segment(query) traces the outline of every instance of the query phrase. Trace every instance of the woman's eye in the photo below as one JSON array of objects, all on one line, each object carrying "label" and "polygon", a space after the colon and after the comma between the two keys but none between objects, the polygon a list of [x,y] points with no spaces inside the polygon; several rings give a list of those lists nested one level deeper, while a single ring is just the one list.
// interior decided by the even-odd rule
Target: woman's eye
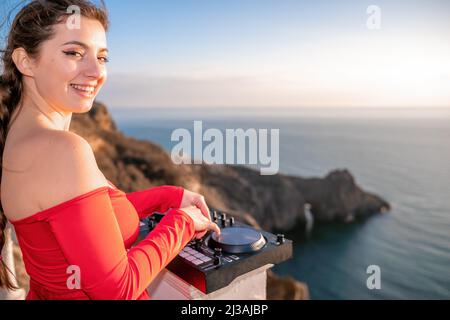
[{"label": "woman's eye", "polygon": [[[83,56],[83,54],[79,52],[73,51],[64,51],[65,54],[69,56],[73,56],[82,58]],[[98,57],[98,59],[104,63],[108,63],[109,61],[110,60],[106,57]]]},{"label": "woman's eye", "polygon": [[109,61],[110,60],[106,57],[99,57],[98,59],[105,63],[108,63]]},{"label": "woman's eye", "polygon": [[66,51],[68,52],[63,52],[67,55],[81,57],[82,57],[84,56],[80,53],[75,51]]}]

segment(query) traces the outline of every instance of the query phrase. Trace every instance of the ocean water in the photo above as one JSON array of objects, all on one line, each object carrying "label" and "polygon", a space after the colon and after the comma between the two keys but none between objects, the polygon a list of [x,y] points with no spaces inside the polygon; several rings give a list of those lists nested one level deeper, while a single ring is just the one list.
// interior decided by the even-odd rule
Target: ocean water
[{"label": "ocean water", "polygon": [[[346,168],[352,172],[358,184],[366,190],[379,194],[391,203],[393,209],[387,214],[374,216],[363,222],[347,225],[336,225],[316,226],[309,240],[296,234],[287,235],[294,240],[294,258],[273,268],[278,274],[289,275],[308,284],[312,299],[450,299],[450,110],[430,109],[369,110],[345,109],[305,109],[298,111],[287,110],[235,109],[231,112],[217,109],[125,109],[119,108],[110,110],[119,128],[126,134],[142,139],[149,139],[169,150],[177,143],[170,141],[172,131],[177,128],[193,129],[193,120],[202,120],[204,128],[232,129],[266,128],[280,129],[280,171],[288,174],[306,176],[323,176],[333,169]],[[370,276],[366,271],[369,265],[380,266],[381,289],[367,289],[366,280]]]}]

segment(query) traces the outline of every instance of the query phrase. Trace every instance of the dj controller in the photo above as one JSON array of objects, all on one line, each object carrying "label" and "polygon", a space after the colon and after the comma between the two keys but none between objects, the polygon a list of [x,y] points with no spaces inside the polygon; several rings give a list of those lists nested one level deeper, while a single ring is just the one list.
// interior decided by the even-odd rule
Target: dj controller
[{"label": "dj controller", "polygon": [[[285,238],[283,234],[274,234],[257,229],[237,221],[226,213],[216,210],[210,210],[212,219],[221,229],[220,237],[214,232],[210,232],[201,239],[196,239],[192,241],[168,264],[167,269],[198,289],[205,294],[211,293],[228,285],[239,276],[268,264],[278,264],[292,257],[292,241]],[[141,221],[140,237],[145,237],[157,225],[165,214],[155,213]]]}]

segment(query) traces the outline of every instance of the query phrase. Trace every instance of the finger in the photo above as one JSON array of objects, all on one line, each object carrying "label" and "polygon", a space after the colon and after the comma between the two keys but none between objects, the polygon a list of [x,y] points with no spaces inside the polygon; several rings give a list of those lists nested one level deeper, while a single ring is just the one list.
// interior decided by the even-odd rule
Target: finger
[{"label": "finger", "polygon": [[220,235],[221,233],[221,231],[217,224],[213,222],[210,222],[208,226],[208,229],[213,231],[216,232],[217,235]]},{"label": "finger", "polygon": [[207,205],[203,196],[200,196],[196,202],[197,207],[201,210],[202,214],[209,220],[207,221],[211,221],[211,218],[209,209]]}]

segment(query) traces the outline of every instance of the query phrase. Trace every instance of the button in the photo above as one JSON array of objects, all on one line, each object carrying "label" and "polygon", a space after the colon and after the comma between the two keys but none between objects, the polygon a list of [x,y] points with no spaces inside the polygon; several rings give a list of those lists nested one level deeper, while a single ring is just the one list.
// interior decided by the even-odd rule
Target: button
[{"label": "button", "polygon": [[212,259],[208,257],[204,257],[206,258],[201,258],[202,261],[207,262],[211,261]]},{"label": "button", "polygon": [[234,255],[232,255],[228,256],[235,260],[239,260],[240,258]]},{"label": "button", "polygon": [[224,260],[228,262],[232,262],[233,260],[227,257],[223,257]]},{"label": "button", "polygon": [[196,265],[199,265],[205,262],[201,261],[203,260],[196,259],[194,260],[190,261]]},{"label": "button", "polygon": [[194,257],[190,256],[184,258],[188,261],[192,261],[191,262],[194,260],[198,260]]},{"label": "button", "polygon": [[219,247],[215,248],[214,249],[214,256],[222,256],[222,248],[217,248]]},{"label": "button", "polygon": [[280,245],[284,243],[285,242],[285,238],[284,234],[277,234],[277,243]]},{"label": "button", "polygon": [[184,257],[188,256],[188,254],[184,252],[180,252],[179,255],[179,256]]},{"label": "button", "polygon": [[214,265],[219,266],[223,264],[222,259],[222,257],[220,256],[215,256],[214,259]]}]

